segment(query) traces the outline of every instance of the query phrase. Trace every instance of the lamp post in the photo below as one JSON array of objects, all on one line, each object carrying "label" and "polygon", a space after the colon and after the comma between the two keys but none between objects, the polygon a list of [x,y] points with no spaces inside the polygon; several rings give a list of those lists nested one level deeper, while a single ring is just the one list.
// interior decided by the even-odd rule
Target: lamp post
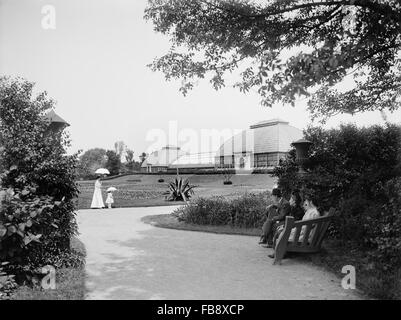
[{"label": "lamp post", "polygon": [[299,139],[301,140],[294,141],[291,145],[295,147],[296,151],[296,161],[299,166],[299,174],[302,175],[308,174],[305,170],[304,166],[308,159],[308,154],[310,147],[313,143],[305,139]]},{"label": "lamp post", "polygon": [[179,167],[178,162],[179,154],[178,150],[179,150],[177,146],[177,169],[176,167],[177,179],[179,176]]}]

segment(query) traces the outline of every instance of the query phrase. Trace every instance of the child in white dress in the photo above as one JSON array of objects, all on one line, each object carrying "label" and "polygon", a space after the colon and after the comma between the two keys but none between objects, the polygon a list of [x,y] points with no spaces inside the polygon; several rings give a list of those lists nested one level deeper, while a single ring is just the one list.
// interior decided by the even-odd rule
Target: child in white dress
[{"label": "child in white dress", "polygon": [[114,203],[113,195],[112,191],[108,191],[107,193],[107,197],[106,201],[105,201],[108,206],[109,209],[113,208],[112,207],[113,202]]}]

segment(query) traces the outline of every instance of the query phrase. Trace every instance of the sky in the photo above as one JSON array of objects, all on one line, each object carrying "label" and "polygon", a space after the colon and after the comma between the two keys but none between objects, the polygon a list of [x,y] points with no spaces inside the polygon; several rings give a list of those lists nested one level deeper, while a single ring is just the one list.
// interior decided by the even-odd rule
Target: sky
[{"label": "sky", "polygon": [[[306,109],[306,99],[298,100],[295,107],[279,105],[269,108],[260,106],[260,97],[254,92],[244,94],[230,87],[215,91],[207,81],[200,82],[198,86],[185,97],[179,92],[180,81],[166,82],[162,74],[152,72],[147,66],[153,59],[166,53],[170,47],[168,38],[153,31],[152,23],[143,19],[147,0],[0,0],[0,75],[19,76],[36,83],[36,91],[47,91],[49,96],[57,102],[55,111],[70,124],[69,131],[72,141],[70,152],[98,147],[113,150],[114,142],[123,140],[129,148],[134,150],[136,159],[142,151],[149,152],[168,143],[186,147],[195,153],[197,147],[187,141],[199,140],[203,131],[212,130],[219,132],[231,130],[233,134],[258,122],[274,118],[284,119],[294,126],[303,129],[310,123],[310,116]],[[353,122],[359,125],[384,124],[380,112],[368,112],[357,116],[339,115],[329,120],[325,127],[337,127],[341,123]],[[389,122],[400,122],[401,111],[387,114]],[[55,19],[49,20],[48,4],[54,8]],[[200,152],[215,151],[216,146],[210,146],[208,150],[198,148]],[[173,139],[174,131],[185,138]]]}]

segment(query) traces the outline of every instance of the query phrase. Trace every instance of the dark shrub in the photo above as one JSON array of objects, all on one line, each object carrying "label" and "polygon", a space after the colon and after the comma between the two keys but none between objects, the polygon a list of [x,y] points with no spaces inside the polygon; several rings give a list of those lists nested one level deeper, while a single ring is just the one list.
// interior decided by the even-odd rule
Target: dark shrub
[{"label": "dark shrub", "polygon": [[297,174],[298,167],[295,161],[295,150],[291,151],[288,156],[275,170],[273,175],[279,177],[278,184],[287,194],[294,188],[312,190],[317,198],[317,204],[320,210],[324,211],[332,207],[337,208],[337,215],[329,230],[330,236],[339,239],[344,246],[359,247],[361,251],[368,251],[372,261],[378,262],[374,265],[376,272],[386,271],[386,274],[395,274],[401,265],[401,158],[401,127],[392,123],[385,126],[375,126],[359,128],[353,125],[343,125],[338,129],[325,130],[311,127],[304,132],[305,138],[313,142],[309,156],[309,160],[305,166],[310,173],[306,176],[302,177]]},{"label": "dark shrub", "polygon": [[0,168],[1,172],[0,241],[0,257],[10,262],[7,268],[45,265],[48,261],[42,253],[51,251],[55,246],[60,250],[69,251],[69,245],[71,236],[77,233],[77,225],[75,219],[75,208],[73,200],[77,197],[78,190],[75,180],[77,155],[66,155],[66,149],[69,145],[69,137],[61,131],[49,130],[49,124],[44,116],[54,104],[44,93],[34,97],[32,92],[34,84],[23,80],[11,80],[7,78],[0,78]]},{"label": "dark shrub", "polygon": [[230,225],[234,227],[253,228],[262,226],[265,216],[266,207],[270,204],[270,199],[267,193],[261,193],[255,194],[249,193],[232,200],[228,200],[223,197],[201,198],[196,198],[184,207],[177,209],[174,214],[182,221],[189,223],[205,225]]},{"label": "dark shrub", "polygon": [[250,228],[254,228],[261,227],[263,223],[266,218],[266,207],[271,203],[270,194],[266,193],[247,193],[231,201],[230,200],[231,214],[232,212],[230,224],[236,227]]},{"label": "dark shrub", "polygon": [[177,209],[175,213],[179,218],[180,221],[184,221],[188,223],[198,224],[203,225],[214,225],[227,224],[229,220],[230,216],[229,207],[228,201],[223,198],[225,197],[220,197],[204,198],[200,197],[193,200],[187,205],[184,207]]}]

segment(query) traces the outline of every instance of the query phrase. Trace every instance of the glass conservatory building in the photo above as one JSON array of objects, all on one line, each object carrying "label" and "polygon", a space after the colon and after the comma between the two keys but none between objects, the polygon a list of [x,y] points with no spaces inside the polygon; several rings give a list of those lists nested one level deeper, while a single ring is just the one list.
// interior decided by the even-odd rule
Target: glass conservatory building
[{"label": "glass conservatory building", "polygon": [[272,120],[263,121],[250,126],[249,130],[245,130],[229,139],[221,146],[217,152],[214,165],[218,168],[232,168],[250,170],[257,168],[268,169],[278,165],[280,159],[285,157],[291,147],[291,143],[303,137],[302,130],[292,126],[288,122],[281,119],[270,119]]}]

